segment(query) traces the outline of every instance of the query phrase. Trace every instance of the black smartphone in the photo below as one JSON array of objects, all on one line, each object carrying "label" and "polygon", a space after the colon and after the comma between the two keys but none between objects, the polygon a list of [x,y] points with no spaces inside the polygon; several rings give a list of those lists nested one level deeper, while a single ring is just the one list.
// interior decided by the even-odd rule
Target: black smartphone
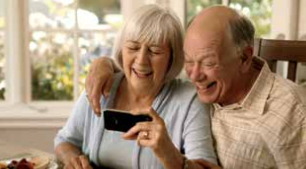
[{"label": "black smartphone", "polygon": [[103,111],[104,119],[105,129],[110,130],[125,132],[126,132],[136,124],[136,123],[141,122],[148,121],[152,121],[152,118],[148,115],[133,115],[128,112],[123,111],[119,110],[111,109],[107,109]]}]

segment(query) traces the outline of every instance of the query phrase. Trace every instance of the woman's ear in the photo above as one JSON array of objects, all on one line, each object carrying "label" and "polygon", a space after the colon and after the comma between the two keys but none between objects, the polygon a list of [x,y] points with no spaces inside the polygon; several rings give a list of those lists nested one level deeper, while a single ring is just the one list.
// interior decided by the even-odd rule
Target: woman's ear
[{"label": "woman's ear", "polygon": [[253,47],[249,46],[247,48],[246,46],[243,50],[241,57],[241,72],[244,73],[248,72],[248,71],[251,67],[252,60],[253,56]]}]

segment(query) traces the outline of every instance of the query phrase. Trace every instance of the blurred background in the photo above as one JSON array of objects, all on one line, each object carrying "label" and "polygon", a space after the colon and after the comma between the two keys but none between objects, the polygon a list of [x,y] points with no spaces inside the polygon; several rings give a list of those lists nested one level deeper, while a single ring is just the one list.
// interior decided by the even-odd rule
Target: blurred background
[{"label": "blurred background", "polygon": [[[191,18],[204,8],[217,4],[229,6],[241,12],[250,18],[256,27],[256,37],[297,40],[306,40],[306,13],[306,0],[0,0],[0,134],[4,134],[7,140],[15,140],[14,135],[28,135],[41,138],[42,142],[38,143],[29,138],[24,144],[38,147],[50,151],[52,150],[51,144],[55,133],[64,123],[70,112],[73,102],[84,89],[85,78],[91,63],[95,58],[111,56],[113,42],[117,32],[123,24],[125,18],[141,5],[152,3],[156,3],[172,8],[177,14],[186,27]],[[299,64],[297,84],[305,85],[306,77],[305,65]],[[287,74],[282,68],[277,71],[282,75]],[[282,67],[287,67],[285,62]]]}]

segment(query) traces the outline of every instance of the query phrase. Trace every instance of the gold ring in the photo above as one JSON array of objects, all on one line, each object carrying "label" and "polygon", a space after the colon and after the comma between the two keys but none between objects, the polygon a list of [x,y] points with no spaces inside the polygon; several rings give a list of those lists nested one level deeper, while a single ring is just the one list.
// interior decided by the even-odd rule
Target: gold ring
[{"label": "gold ring", "polygon": [[149,132],[148,131],[144,131],[143,137],[145,138],[143,139],[149,139]]}]

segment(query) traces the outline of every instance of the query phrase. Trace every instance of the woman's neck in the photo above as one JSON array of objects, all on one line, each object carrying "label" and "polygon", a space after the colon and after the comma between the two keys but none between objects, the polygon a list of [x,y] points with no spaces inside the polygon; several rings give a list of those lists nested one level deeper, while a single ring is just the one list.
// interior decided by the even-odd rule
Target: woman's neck
[{"label": "woman's neck", "polygon": [[121,83],[119,89],[117,93],[117,98],[115,102],[115,108],[117,108],[125,110],[132,110],[146,108],[151,106],[160,90],[154,90],[156,91],[150,90],[145,91],[137,90],[133,89],[127,82],[128,81],[124,78]]}]

